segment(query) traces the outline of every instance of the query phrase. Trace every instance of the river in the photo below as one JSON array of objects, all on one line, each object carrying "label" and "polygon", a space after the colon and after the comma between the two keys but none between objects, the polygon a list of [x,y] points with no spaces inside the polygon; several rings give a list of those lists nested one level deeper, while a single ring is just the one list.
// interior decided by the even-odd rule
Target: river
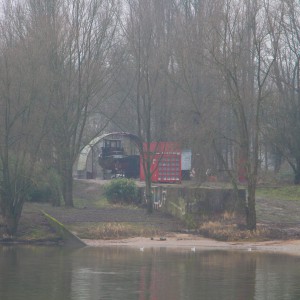
[{"label": "river", "polygon": [[259,252],[212,250],[202,251],[198,250],[194,252],[190,250],[173,251],[166,248],[150,248],[142,251],[138,248],[112,247],[90,247],[74,250],[57,247],[31,246],[17,246],[0,246],[0,300],[102,300],[106,299],[115,300],[184,300],[202,299],[207,300],[257,300],[270,299],[274,300],[293,299],[300,299],[300,257],[280,254],[268,254]]}]

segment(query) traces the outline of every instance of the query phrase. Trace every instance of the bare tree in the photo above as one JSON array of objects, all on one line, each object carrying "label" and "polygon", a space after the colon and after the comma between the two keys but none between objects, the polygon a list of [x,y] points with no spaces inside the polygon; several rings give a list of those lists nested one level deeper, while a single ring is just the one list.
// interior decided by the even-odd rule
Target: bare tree
[{"label": "bare tree", "polygon": [[174,1],[175,11],[173,25],[173,30],[171,33],[171,57],[168,70],[167,75],[177,93],[177,100],[175,109],[173,109],[176,138],[180,140],[182,144],[191,148],[195,154],[193,163],[197,170],[197,174],[204,176],[207,168],[218,169],[218,159],[212,150],[213,142],[221,117],[219,113],[220,107],[218,100],[220,97],[221,88],[215,84],[219,76],[219,70],[214,68],[208,51],[212,39],[211,34],[207,25],[210,19],[219,20],[220,8],[224,8],[218,3],[221,1]]},{"label": "bare tree", "polygon": [[44,75],[43,69],[39,64],[41,56],[39,49],[34,47],[31,42],[28,21],[25,11],[25,6],[21,6],[16,2],[12,1],[2,6],[3,15],[0,20],[0,45],[1,49],[0,60],[0,161],[0,204],[1,212],[8,235],[14,235],[17,230],[24,202],[27,198],[32,184],[32,179],[35,167],[35,163],[37,158],[44,133],[47,116],[42,108],[44,104],[42,100],[44,96],[42,86],[46,83]]},{"label": "bare tree", "polygon": [[44,36],[39,40],[48,49],[45,58],[49,75],[49,96],[48,100],[50,104],[48,125],[50,142],[56,167],[62,179],[62,189],[65,206],[73,206],[72,188],[73,184],[73,165],[82,146],[83,134],[90,115],[94,113],[97,106],[101,105],[104,100],[100,97],[105,97],[105,90],[109,88],[112,77],[112,66],[110,62],[110,52],[112,48],[117,24],[117,1],[100,0],[102,1],[91,0],[87,1],[75,0],[62,1],[58,0],[30,0],[30,6],[31,12],[38,26],[44,27]]},{"label": "bare tree", "polygon": [[271,51],[269,44],[271,38],[267,15],[268,7],[261,1],[244,1],[236,3],[235,1],[227,0],[224,7],[223,24],[224,31],[218,32],[219,41],[213,49],[212,53],[217,64],[222,72],[226,85],[226,98],[234,114],[238,131],[237,142],[239,146],[239,167],[244,169],[247,182],[248,197],[247,200],[247,225],[250,230],[256,230],[256,221],[255,196],[259,163],[259,150],[262,104],[267,95],[268,89],[268,80],[272,65],[273,65],[276,51]]},{"label": "bare tree", "polygon": [[167,81],[164,75],[164,71],[168,63],[168,54],[166,50],[168,28],[166,26],[168,14],[169,3],[162,1],[148,1],[127,0],[127,6],[128,12],[123,26],[126,42],[129,63],[134,69],[133,79],[134,85],[129,96],[134,104],[136,115],[136,123],[137,133],[141,141],[145,143],[146,147],[140,150],[143,158],[143,166],[145,175],[146,189],[146,199],[148,203],[148,211],[152,212],[151,180],[153,171],[152,164],[153,157],[150,150],[150,145],[152,141],[161,141],[167,138],[166,134],[168,126],[168,92]]},{"label": "bare tree", "polygon": [[299,19],[300,7],[299,3],[295,1],[282,1],[274,7],[274,12],[276,9],[276,17],[272,32],[272,46],[278,49],[278,54],[274,66],[274,70],[273,74],[278,93],[274,98],[271,104],[272,110],[271,109],[272,116],[267,125],[268,136],[278,152],[288,161],[294,172],[294,184],[300,184],[300,91],[300,69],[299,65],[300,57],[299,49],[300,45],[300,23]]}]

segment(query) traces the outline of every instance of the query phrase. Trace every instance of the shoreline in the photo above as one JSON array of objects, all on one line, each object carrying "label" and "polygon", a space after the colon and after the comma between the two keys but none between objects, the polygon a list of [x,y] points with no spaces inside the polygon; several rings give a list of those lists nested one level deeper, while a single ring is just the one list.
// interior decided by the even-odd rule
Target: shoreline
[{"label": "shoreline", "polygon": [[[256,242],[254,241],[238,241],[240,242],[232,241],[230,242],[220,241],[190,234],[171,234],[173,235],[163,237],[163,240],[159,237],[150,238],[142,237],[136,237],[121,239],[80,239],[86,245],[82,247],[126,247],[143,251],[149,249],[165,249],[169,251],[174,251],[178,252],[187,251],[192,251],[194,252],[212,250],[241,251],[267,253],[300,256],[300,239],[278,240],[272,240]],[[50,246],[65,246],[61,240],[20,240],[6,239],[4,240],[0,240],[0,246],[23,245]]]},{"label": "shoreline", "polygon": [[87,246],[96,247],[126,247],[137,248],[142,251],[149,249],[165,248],[169,250],[176,251],[188,250],[191,251],[216,250],[244,251],[253,252],[264,252],[280,254],[286,254],[300,256],[300,240],[277,240],[258,242],[224,242],[202,237],[198,237],[188,234],[178,234],[174,236],[166,237],[166,240],[162,240],[158,237],[152,238],[138,237],[116,240],[97,240],[83,239]]}]

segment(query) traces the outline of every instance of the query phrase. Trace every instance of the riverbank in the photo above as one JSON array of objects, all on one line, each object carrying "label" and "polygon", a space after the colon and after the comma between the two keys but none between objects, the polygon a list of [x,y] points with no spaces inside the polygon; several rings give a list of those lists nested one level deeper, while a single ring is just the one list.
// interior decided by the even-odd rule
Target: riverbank
[{"label": "riverbank", "polygon": [[[86,226],[90,227],[95,226],[93,222],[87,225],[86,221],[87,215],[93,221],[93,215],[79,209],[54,208],[43,205],[43,207],[60,216],[59,220],[64,220],[68,229],[77,228],[85,228],[81,233],[81,239],[87,246],[96,247],[128,247],[140,249],[142,251],[153,248],[163,248],[169,251],[193,251],[218,250],[264,252],[287,254],[300,256],[300,239],[288,239],[257,241],[249,241],[245,240],[239,241],[220,241],[194,234],[178,232],[178,230],[168,226],[176,224],[173,219],[164,219],[162,215],[147,216],[146,224],[150,224],[159,220],[165,222],[159,230],[157,229],[151,231],[155,235],[150,235],[150,232],[141,235],[137,233],[132,237],[133,232],[127,232],[131,237],[122,238],[121,236],[114,238],[116,232],[111,233],[107,232],[107,236],[101,240],[96,233],[87,235]],[[61,239],[42,216],[39,211],[33,211],[30,204],[25,211],[18,235],[12,239],[8,238],[0,239],[0,244],[23,244],[46,245],[64,245]],[[124,215],[123,217],[132,219],[132,215]],[[111,215],[103,213],[111,221]],[[139,219],[136,211],[135,222]],[[99,214],[98,217],[103,220],[103,215]],[[34,205],[36,210],[41,205]],[[76,218],[78,222],[74,225]],[[97,210],[93,212],[97,215]],[[79,215],[82,217],[77,219]],[[113,211],[108,211],[113,214]],[[135,220],[131,219],[132,223]]]},{"label": "riverbank", "polygon": [[[155,210],[152,214],[147,214],[146,209],[142,207],[110,205],[102,196],[103,190],[103,182],[75,180],[74,193],[75,208],[54,207],[47,203],[25,203],[17,235],[13,238],[4,236],[1,240],[1,219],[0,223],[0,243],[61,244],[62,240],[48,223],[41,211],[45,212],[55,218],[69,230],[90,246],[129,246],[141,248],[154,247],[165,247],[169,249],[185,249],[200,248],[206,249],[212,247],[216,249],[228,249],[269,251],[293,253],[300,253],[300,208],[299,201],[293,201],[263,198],[257,198],[257,221],[258,229],[256,233],[249,232],[245,227],[235,223],[228,216],[224,216],[223,220],[219,219],[202,224],[202,227],[193,231],[187,230],[186,224],[171,216]],[[167,238],[161,240],[160,236]]]}]

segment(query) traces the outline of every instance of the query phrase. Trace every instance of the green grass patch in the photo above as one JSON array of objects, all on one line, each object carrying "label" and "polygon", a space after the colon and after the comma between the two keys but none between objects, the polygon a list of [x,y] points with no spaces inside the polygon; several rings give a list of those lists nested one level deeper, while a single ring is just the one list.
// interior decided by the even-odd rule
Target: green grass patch
[{"label": "green grass patch", "polygon": [[292,185],[287,185],[289,186],[275,187],[271,187],[257,188],[256,194],[259,198],[260,197],[268,199],[285,200],[289,200],[300,201],[300,186]]}]

